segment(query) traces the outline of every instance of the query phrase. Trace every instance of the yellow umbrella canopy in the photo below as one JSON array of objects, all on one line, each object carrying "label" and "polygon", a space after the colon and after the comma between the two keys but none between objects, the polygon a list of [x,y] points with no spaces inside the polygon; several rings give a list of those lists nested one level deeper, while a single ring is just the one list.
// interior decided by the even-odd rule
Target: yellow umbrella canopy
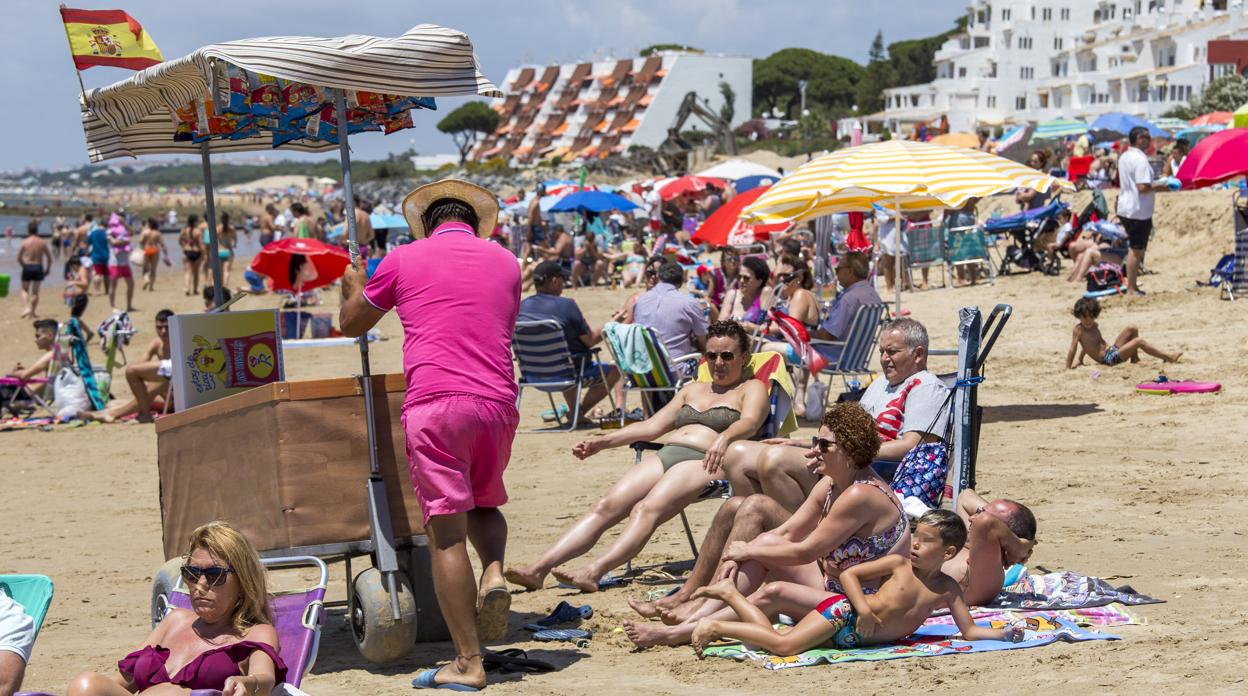
[{"label": "yellow umbrella canopy", "polygon": [[929,142],[934,144],[975,149],[979,148],[979,140],[977,134],[966,132],[956,132],[939,135],[933,138]]},{"label": "yellow umbrella canopy", "polygon": [[962,207],[971,197],[984,197],[1021,188],[1049,191],[1055,185],[1073,192],[1072,184],[990,153],[945,145],[908,141],[885,141],[839,150],[806,163],[783,178],[742,212],[741,218],[763,223],[806,220],[837,212],[868,211],[877,203],[894,210],[909,211]]}]

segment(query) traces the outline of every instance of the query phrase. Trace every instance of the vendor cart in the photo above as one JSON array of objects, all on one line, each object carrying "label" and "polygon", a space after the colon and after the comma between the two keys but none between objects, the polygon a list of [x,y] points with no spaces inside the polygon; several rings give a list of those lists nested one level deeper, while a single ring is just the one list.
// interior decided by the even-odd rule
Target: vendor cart
[{"label": "vendor cart", "polygon": [[236,527],[256,546],[262,557],[314,556],[327,561],[345,560],[348,616],[357,648],[369,661],[384,662],[402,657],[415,641],[446,640],[448,633],[434,597],[421,512],[408,479],[403,433],[399,418],[405,387],[402,374],[372,376],[379,471],[384,482],[399,569],[398,596],[400,619],[393,619],[390,597],[376,564],[354,575],[351,560],[375,554],[368,502],[359,485],[369,474],[364,393],[359,379],[343,378],[273,383],[161,418],[156,424],[164,555],[171,560],[154,578],[152,602],[153,622],[163,616],[190,532],[203,523],[221,519]]}]

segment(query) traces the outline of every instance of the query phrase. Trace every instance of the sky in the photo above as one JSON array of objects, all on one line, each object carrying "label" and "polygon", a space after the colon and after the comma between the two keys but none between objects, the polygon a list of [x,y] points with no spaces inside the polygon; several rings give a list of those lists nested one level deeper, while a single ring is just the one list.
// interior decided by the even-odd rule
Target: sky
[{"label": "sky", "polygon": [[[716,53],[762,58],[784,47],[803,47],[864,61],[876,30],[883,30],[886,43],[936,34],[949,29],[964,10],[966,0],[894,0],[884,3],[843,0],[535,0],[337,0],[219,0],[191,2],[184,0],[71,0],[65,4],[82,9],[123,9],[142,24],[169,60],[208,43],[263,36],[336,36],[347,34],[394,36],[419,23],[439,24],[468,33],[485,76],[498,85],[511,67],[528,63],[547,64],[636,55],[643,47],[660,43],[682,43]],[[77,103],[79,89],[56,3],[50,0],[3,0],[0,4],[0,40],[4,48],[0,85],[6,104],[0,111],[0,171],[73,167],[88,163]],[[413,112],[417,127],[392,134],[366,133],[351,137],[354,158],[377,159],[412,148],[423,155],[455,152],[451,138],[435,130],[436,121],[468,98],[439,98],[439,112]],[[81,74],[88,90],[129,77],[131,71],[95,66]],[[246,159],[262,154],[278,159],[301,159],[310,155],[275,151],[238,155]],[[318,160],[334,155],[322,153],[309,156]]]}]

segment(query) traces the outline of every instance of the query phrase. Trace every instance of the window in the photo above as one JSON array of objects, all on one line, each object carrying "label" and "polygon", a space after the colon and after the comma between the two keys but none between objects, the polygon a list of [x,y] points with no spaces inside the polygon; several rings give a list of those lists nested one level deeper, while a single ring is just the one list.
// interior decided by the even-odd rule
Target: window
[{"label": "window", "polygon": [[1070,20],[1070,8],[1061,8],[1060,11],[1060,18],[1062,21],[1066,21]]},{"label": "window", "polygon": [[986,98],[986,102],[987,108],[996,108],[996,95],[988,95]]},{"label": "window", "polygon": [[1044,8],[1042,11],[1042,21],[1048,22],[1052,20],[1052,8]]},{"label": "window", "polygon": [[1033,22],[1036,18],[1036,9],[1033,5],[1030,9],[1030,18]]},{"label": "window", "polygon": [[964,66],[959,66],[958,71],[958,78],[965,78],[967,75],[967,68]]},{"label": "window", "polygon": [[1018,48],[1021,50],[1028,50],[1032,49],[1033,41],[1031,37],[1019,37]]},{"label": "window", "polygon": [[1235,64],[1231,63],[1221,63],[1217,64],[1211,64],[1211,71],[1213,79],[1230,75],[1235,73]]},{"label": "window", "polygon": [[1033,79],[1035,75],[1035,71],[1034,67],[1030,66],[1024,66],[1020,68],[1020,79]]},{"label": "window", "polygon": [[1018,110],[1025,110],[1027,107],[1027,101],[1026,96],[1017,96],[1015,104],[1016,104],[1015,108]]},{"label": "window", "polygon": [[1063,49],[1063,42],[1064,44],[1063,38],[1059,37],[1054,37],[1054,49],[1059,51]]},{"label": "window", "polygon": [[990,46],[990,37],[976,36],[978,37],[974,37],[974,48],[984,48]]},{"label": "window", "polygon": [[1001,10],[1001,17],[1002,21],[1006,21],[1010,20],[1011,16],[1011,10],[1007,8]]}]

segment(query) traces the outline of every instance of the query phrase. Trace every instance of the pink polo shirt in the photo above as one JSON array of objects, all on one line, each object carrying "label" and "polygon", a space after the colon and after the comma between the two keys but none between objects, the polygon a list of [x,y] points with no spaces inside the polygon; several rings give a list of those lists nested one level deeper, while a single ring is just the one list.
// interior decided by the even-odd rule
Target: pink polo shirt
[{"label": "pink polo shirt", "polygon": [[403,359],[407,390],[404,410],[433,395],[448,392],[468,394],[514,405],[517,392],[511,357],[511,341],[519,306],[521,277],[515,255],[499,245],[477,237],[469,225],[452,221],[438,226],[429,237],[401,246],[386,254],[364,289],[364,299],[381,311],[395,309],[404,328]]}]

